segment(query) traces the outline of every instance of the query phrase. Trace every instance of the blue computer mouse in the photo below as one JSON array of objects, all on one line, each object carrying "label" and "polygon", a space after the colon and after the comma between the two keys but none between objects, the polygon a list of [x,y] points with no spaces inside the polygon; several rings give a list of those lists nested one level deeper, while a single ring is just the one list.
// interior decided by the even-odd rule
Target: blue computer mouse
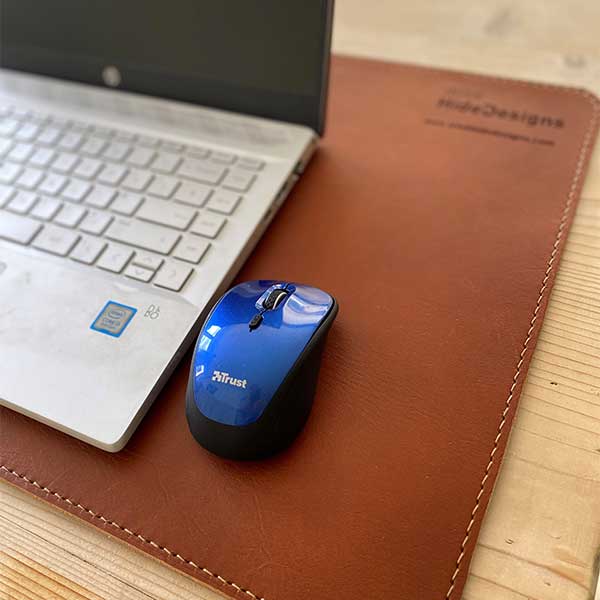
[{"label": "blue computer mouse", "polygon": [[193,436],[203,447],[220,456],[233,459],[255,459],[267,457],[287,447],[302,429],[312,405],[324,342],[338,310],[336,300],[324,291],[305,285],[277,281],[262,280],[242,283],[231,289],[216,303],[201,329],[193,356],[186,397],[187,420]]}]

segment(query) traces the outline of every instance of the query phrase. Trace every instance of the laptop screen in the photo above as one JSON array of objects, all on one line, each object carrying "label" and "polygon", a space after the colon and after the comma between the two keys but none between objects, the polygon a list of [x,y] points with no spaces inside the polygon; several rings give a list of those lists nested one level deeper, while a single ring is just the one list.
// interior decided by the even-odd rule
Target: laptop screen
[{"label": "laptop screen", "polygon": [[320,133],[323,131],[333,0],[11,0],[0,0],[0,63],[2,67],[179,100],[308,125]]}]

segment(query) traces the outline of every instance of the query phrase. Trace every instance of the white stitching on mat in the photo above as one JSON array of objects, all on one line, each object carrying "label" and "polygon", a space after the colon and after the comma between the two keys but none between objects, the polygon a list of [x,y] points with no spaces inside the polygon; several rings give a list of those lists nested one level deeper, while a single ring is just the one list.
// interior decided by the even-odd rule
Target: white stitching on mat
[{"label": "white stitching on mat", "polygon": [[[494,459],[511,406],[514,391],[521,373],[521,369],[536,323],[539,310],[547,288],[547,283],[554,266],[555,260],[562,241],[564,230],[572,207],[575,194],[589,149],[600,108],[597,99],[591,94],[584,90],[573,90],[560,86],[549,86],[562,90],[580,94],[590,102],[593,112],[588,128],[583,141],[571,186],[560,221],[556,237],[552,249],[528,331],[516,366],[516,370],[501,417],[497,432],[486,468],[480,486],[466,531],[466,535],[461,544],[455,570],[450,581],[450,585],[445,598],[449,600],[455,588],[456,579],[461,569],[461,563],[464,557],[471,530],[475,522],[476,517]],[[547,87],[545,84],[533,84]],[[507,81],[499,77],[500,81]]]},{"label": "white stitching on mat", "polygon": [[[449,72],[455,77],[462,76],[469,79],[482,79],[493,80],[510,85],[552,89],[583,96],[592,105],[593,113],[590,124],[585,136],[572,183],[563,212],[556,237],[533,314],[513,380],[493,445],[489,461],[485,470],[466,531],[466,535],[461,545],[456,565],[445,600],[449,599],[455,587],[455,582],[460,570],[465,551],[485,487],[494,459],[511,404],[524,359],[546,288],[562,238],[563,231],[569,214],[591,140],[591,136],[598,116],[599,108],[598,102],[594,95],[583,89],[575,89],[560,85],[514,80],[497,76],[490,76],[454,71]],[[145,538],[114,522],[51,490],[3,465],[0,465],[0,471],[4,471],[42,490],[64,502],[83,511],[107,524],[115,527],[151,546],[156,548],[202,572],[211,578],[226,584],[256,600],[266,600],[251,592],[197,564]],[[449,70],[437,69],[428,69],[447,75]]]},{"label": "white stitching on mat", "polygon": [[211,578],[216,580],[231,587],[238,592],[241,592],[249,596],[254,600],[265,600],[265,597],[260,597],[250,591],[239,586],[235,583],[213,573],[204,567],[200,567],[195,563],[186,559],[179,554],[171,551],[167,548],[145,538],[141,535],[137,534],[113,521],[109,520],[78,503],[74,502],[68,498],[64,497],[33,480],[3,465],[0,465],[0,471],[4,471],[49,494],[66,503],[87,513],[92,517],[100,520],[104,523],[115,527],[140,540],[144,543],[164,552],[171,557],[179,560],[202,572]]}]

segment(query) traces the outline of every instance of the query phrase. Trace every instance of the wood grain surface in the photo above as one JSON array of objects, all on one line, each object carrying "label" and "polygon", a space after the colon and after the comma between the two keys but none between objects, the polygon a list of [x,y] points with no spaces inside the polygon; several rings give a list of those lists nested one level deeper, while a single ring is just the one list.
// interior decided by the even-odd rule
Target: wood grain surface
[{"label": "wood grain surface", "polygon": [[[596,151],[565,250],[547,313],[526,382],[504,462],[478,542],[462,600],[590,600],[597,590],[596,560],[600,550],[600,286],[600,151]],[[337,0],[333,49],[339,52],[580,86],[600,94],[600,48],[596,30],[600,19],[600,3],[594,0],[529,0],[525,2],[493,0],[422,1],[418,3],[384,0],[368,3],[358,0]],[[182,574],[82,522],[0,481],[0,599],[32,600],[43,599],[216,599],[222,597]]]}]

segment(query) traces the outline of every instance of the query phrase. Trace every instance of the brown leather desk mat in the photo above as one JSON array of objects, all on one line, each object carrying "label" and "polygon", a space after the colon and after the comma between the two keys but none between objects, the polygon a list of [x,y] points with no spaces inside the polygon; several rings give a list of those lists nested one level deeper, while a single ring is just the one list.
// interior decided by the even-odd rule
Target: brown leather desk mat
[{"label": "brown leather desk mat", "polygon": [[270,461],[251,464],[228,463],[206,453],[190,438],[184,416],[184,396],[189,360],[185,359],[124,451],[116,455],[103,453],[5,409],[0,411],[0,476],[234,597],[264,597],[268,600],[359,598],[430,600],[459,599],[475,540],[495,479],[595,136],[598,107],[591,95],[578,91],[374,62],[337,58],[333,63],[329,128],[318,154],[241,273],[240,279],[281,278],[314,284],[336,295],[341,312],[330,333],[313,412],[303,433],[289,451]]}]

